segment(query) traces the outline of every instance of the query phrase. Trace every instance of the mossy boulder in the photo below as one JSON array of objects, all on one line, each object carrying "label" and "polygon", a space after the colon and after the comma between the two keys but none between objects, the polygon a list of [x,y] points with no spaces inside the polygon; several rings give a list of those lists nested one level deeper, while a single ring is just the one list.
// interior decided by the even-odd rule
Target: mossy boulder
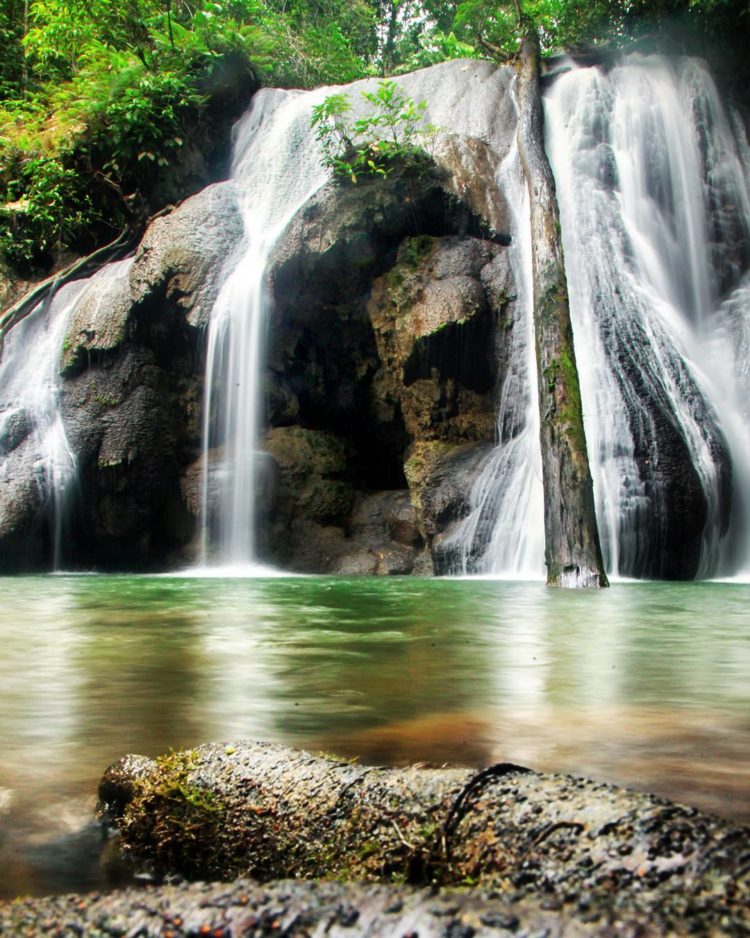
[{"label": "mossy boulder", "polygon": [[358,765],[263,742],[241,741],[209,744],[151,762],[132,756],[106,770],[99,793],[109,816],[119,827],[123,844],[140,863],[161,872],[224,879],[246,874],[264,882],[284,877],[443,885],[470,884],[493,889],[497,897],[516,904],[543,900],[545,907],[564,914],[572,929],[557,934],[580,934],[575,926],[596,924],[600,935],[649,933],[627,924],[642,921],[662,934],[741,935],[750,928],[750,869],[747,862],[747,829],[650,795],[571,776],[539,773],[518,765],[500,763],[481,770],[412,766],[396,769]]},{"label": "mossy boulder", "polygon": [[348,469],[347,442],[334,434],[297,426],[272,428],[266,436],[265,447],[276,463],[279,473],[279,500],[288,504],[285,510],[292,518],[301,515],[320,523],[341,524],[348,518],[353,504],[353,490],[345,478]]},{"label": "mossy boulder", "polygon": [[424,441],[414,445],[405,464],[405,471],[412,503],[415,507],[421,532],[426,541],[430,543],[453,523],[468,513],[470,490],[482,463],[488,456],[492,447],[489,443],[454,445],[438,441]]}]

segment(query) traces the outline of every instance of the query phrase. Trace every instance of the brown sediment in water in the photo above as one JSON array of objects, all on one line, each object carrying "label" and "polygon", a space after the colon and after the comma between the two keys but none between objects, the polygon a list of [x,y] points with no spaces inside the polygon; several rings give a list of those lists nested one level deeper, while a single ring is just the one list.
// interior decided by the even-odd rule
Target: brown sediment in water
[{"label": "brown sediment in water", "polygon": [[750,823],[750,721],[738,717],[732,721],[726,714],[699,709],[689,711],[658,708],[614,706],[596,708],[536,707],[511,711],[473,710],[430,714],[366,729],[327,734],[307,746],[313,750],[330,751],[373,765],[405,765],[414,761],[477,767],[505,759],[534,766],[539,771],[573,773],[653,793],[741,823]]}]

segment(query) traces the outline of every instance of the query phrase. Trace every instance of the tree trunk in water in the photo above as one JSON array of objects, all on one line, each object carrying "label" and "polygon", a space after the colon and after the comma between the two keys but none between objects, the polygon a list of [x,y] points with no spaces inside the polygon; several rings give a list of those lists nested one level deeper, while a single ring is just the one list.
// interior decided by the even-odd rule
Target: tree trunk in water
[{"label": "tree trunk in water", "polygon": [[543,897],[550,908],[563,909],[572,920],[585,911],[584,921],[639,920],[678,934],[691,916],[696,916],[706,935],[723,920],[738,928],[750,926],[750,867],[747,844],[750,831],[648,795],[572,777],[542,774],[507,763],[481,771],[453,768],[373,768],[336,761],[266,743],[239,742],[233,745],[211,744],[155,761],[132,755],[109,767],[100,786],[100,798],[120,830],[122,846],[160,872],[176,872],[191,878],[229,879],[246,874],[261,880],[292,877],[448,885],[472,884],[493,889],[514,903]]},{"label": "tree trunk in water", "polygon": [[544,147],[542,109],[539,81],[539,43],[535,32],[531,29],[521,45],[521,61],[518,79],[519,122],[517,134],[520,159],[529,191],[532,247],[534,317],[545,509],[545,554],[548,586],[593,588],[607,586],[595,513],[592,482],[584,433],[579,382],[575,358],[554,180]]}]

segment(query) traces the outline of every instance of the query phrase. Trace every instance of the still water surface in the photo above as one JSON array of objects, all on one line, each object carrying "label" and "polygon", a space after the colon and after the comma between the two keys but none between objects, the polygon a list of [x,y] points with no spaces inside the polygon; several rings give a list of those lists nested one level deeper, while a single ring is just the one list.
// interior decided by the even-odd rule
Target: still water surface
[{"label": "still water surface", "polygon": [[655,791],[747,823],[750,815],[750,585],[618,583],[609,590],[586,594],[549,590],[540,584],[484,580],[354,579],[327,578],[203,579],[168,577],[55,576],[0,578],[0,896],[106,887],[97,829],[89,823],[98,779],[107,765],[128,751],[153,755],[211,740],[259,737],[383,764],[420,760],[476,765],[508,760],[539,769],[577,773]]}]

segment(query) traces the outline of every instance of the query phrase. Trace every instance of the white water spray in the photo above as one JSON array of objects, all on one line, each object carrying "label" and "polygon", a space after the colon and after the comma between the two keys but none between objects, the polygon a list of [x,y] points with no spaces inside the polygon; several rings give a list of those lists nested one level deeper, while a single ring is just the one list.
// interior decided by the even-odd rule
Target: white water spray
[{"label": "white water spray", "polygon": [[[84,300],[89,290],[96,289],[99,304],[107,301],[107,284],[127,275],[132,259],[107,265],[90,278],[69,283],[44,300],[7,334],[0,366],[0,435],[5,457],[0,465],[0,485],[7,486],[14,492],[13,501],[22,506],[30,497],[36,504],[50,506],[52,569],[59,569],[64,557],[64,518],[66,501],[77,475],[77,461],[69,445],[60,408],[60,358],[63,341],[70,317],[77,303]],[[25,491],[28,484],[34,488],[33,492]]]},{"label": "white water spray", "polygon": [[[210,318],[204,418],[203,563],[217,563],[236,572],[256,569],[256,502],[259,486],[263,349],[269,303],[264,284],[264,270],[271,251],[298,208],[327,180],[319,146],[310,127],[311,108],[333,91],[342,89],[323,88],[311,93],[264,91],[256,96],[250,111],[238,127],[232,179],[243,188],[244,247],[223,287]],[[495,453],[485,479],[486,494],[476,517],[492,515],[489,554],[493,555],[480,567],[484,571],[539,575],[543,568],[543,531],[541,523],[541,471],[530,462],[538,448],[538,417],[535,429],[525,424],[529,411],[528,370],[528,320],[519,301],[517,337],[520,359],[515,360],[504,386],[502,423],[515,425],[513,433]],[[443,128],[437,136],[457,134],[484,140],[503,158],[507,153],[507,108],[499,104],[507,99],[508,77],[489,63],[450,63],[397,79],[405,95],[431,102],[425,120]],[[362,101],[360,90],[376,91],[377,83],[373,80],[346,87],[354,117],[371,108]],[[514,252],[518,278],[531,256],[529,250]],[[507,170],[509,185],[518,174],[517,166]]]}]

